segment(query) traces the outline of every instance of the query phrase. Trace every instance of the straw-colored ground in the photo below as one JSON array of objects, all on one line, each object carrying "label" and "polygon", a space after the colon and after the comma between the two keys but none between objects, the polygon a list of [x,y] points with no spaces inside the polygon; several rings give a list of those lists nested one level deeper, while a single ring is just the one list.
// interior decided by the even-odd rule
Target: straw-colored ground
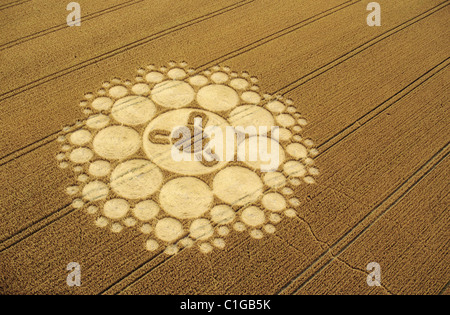
[{"label": "straw-colored ground", "polygon": [[[81,1],[82,27],[67,27],[65,5],[56,0],[17,1],[0,0],[0,179],[0,294],[449,294],[450,260],[449,166],[450,0],[379,0],[382,10],[382,27],[370,27],[366,24],[367,0],[201,0],[185,1],[159,0]],[[308,122],[302,132],[302,136],[313,140],[318,151],[313,164],[321,171],[312,185],[304,183],[294,188],[294,195],[300,202],[294,215],[282,215],[274,233],[265,233],[262,239],[233,227],[225,238],[226,246],[205,254],[197,245],[182,249],[175,255],[168,255],[162,247],[152,251],[144,246],[150,236],[135,228],[111,231],[112,225],[100,229],[86,207],[77,208],[65,190],[78,182],[70,168],[61,169],[56,157],[61,151],[59,140],[66,132],[64,128],[87,118],[79,105],[87,92],[96,92],[104,82],[117,78],[134,80],[138,69],[151,64],[168,67],[171,60],[178,62],[186,61],[198,74],[217,65],[258,78],[260,92],[292,99],[297,109]],[[66,266],[71,262],[80,263],[82,270],[82,287],[68,287]],[[381,265],[381,287],[368,287],[366,267],[372,261]]]}]

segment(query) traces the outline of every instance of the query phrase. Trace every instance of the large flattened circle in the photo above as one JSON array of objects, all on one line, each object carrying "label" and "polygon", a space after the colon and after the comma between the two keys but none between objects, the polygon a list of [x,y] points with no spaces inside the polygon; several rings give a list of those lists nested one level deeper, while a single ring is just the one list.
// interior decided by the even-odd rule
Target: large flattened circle
[{"label": "large flattened circle", "polygon": [[124,162],[118,165],[111,174],[111,183],[110,183],[112,190],[122,197],[130,199],[143,199],[148,197],[155,192],[161,187],[163,180],[163,176],[159,168],[154,164],[146,160],[135,159]]},{"label": "large flattened circle", "polygon": [[246,168],[235,166],[228,167],[219,172],[215,177],[213,181],[213,191],[215,195],[223,201],[231,205],[241,206],[258,201],[263,192],[263,185],[262,181],[258,175],[252,171]]},{"label": "large flattened circle", "polygon": [[213,193],[207,184],[200,180],[192,177],[180,177],[172,180],[166,183],[161,189],[159,197],[160,204],[164,211],[170,215],[179,219],[187,219],[198,218],[201,216],[211,208],[213,201]]},{"label": "large flattened circle", "polygon": [[285,160],[285,151],[278,141],[264,136],[253,136],[246,139],[238,145],[237,152],[238,159],[253,169],[265,172],[271,172],[276,171]]},{"label": "large flattened circle", "polygon": [[156,112],[156,107],[150,99],[146,97],[140,96],[129,96],[120,99],[115,102],[112,108],[111,114],[117,121],[125,125],[136,126],[147,122],[151,120],[154,116]]},{"label": "large flattened circle", "polygon": [[[195,160],[194,154],[175,151],[178,154],[183,155],[183,160],[174,157],[172,153],[172,149],[176,149],[171,141],[172,134],[180,127],[184,127],[188,125],[189,117],[193,114],[198,113],[205,116],[207,120],[205,129],[216,126],[219,127],[224,136],[226,133],[226,127],[229,126],[228,122],[218,115],[207,111],[196,109],[177,109],[162,114],[151,121],[147,126],[144,132],[143,139],[143,149],[148,158],[154,163],[163,169],[169,171],[179,174],[192,176],[209,174],[222,168],[228,163],[224,157],[226,149],[217,164],[211,166],[207,166]],[[224,142],[226,137],[220,137],[218,134],[216,138],[212,134],[212,140],[216,139]]]},{"label": "large flattened circle", "polygon": [[[233,127],[238,127],[247,128],[249,135],[263,134],[267,134],[275,124],[273,116],[270,112],[263,108],[259,106],[253,105],[243,105],[236,108],[231,112],[229,116],[229,120]],[[248,127],[254,127],[255,130],[248,129]]]},{"label": "large flattened circle", "polygon": [[224,85],[218,84],[212,84],[204,87],[200,89],[197,95],[197,101],[200,106],[205,109],[216,112],[221,111],[227,111],[235,107],[239,104],[239,96],[236,91],[229,87]]},{"label": "large flattened circle", "polygon": [[152,100],[163,107],[175,109],[184,107],[190,104],[194,100],[195,96],[195,92],[193,88],[187,83],[182,81],[174,80],[169,80],[156,84],[151,93]]},{"label": "large flattened circle", "polygon": [[123,126],[111,126],[100,131],[95,137],[93,141],[93,147],[95,152],[103,158],[112,159],[123,159],[132,155],[138,151],[140,147],[140,138],[138,133],[134,129]]}]

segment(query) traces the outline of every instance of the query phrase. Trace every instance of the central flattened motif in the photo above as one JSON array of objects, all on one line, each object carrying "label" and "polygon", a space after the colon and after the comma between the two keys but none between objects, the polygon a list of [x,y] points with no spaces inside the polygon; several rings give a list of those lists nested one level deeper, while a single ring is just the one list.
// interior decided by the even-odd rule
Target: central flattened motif
[{"label": "central flattened motif", "polygon": [[[148,158],[160,167],[165,170],[184,175],[201,175],[210,173],[222,168],[228,163],[223,157],[216,163],[205,163],[207,158],[204,151],[207,144],[216,140],[205,133],[205,128],[210,127],[219,127],[226,135],[226,127],[230,125],[225,119],[214,113],[197,109],[186,108],[165,112],[150,122],[144,132],[143,139],[143,148]],[[179,139],[173,137],[174,132],[179,135],[182,133],[177,133],[180,127],[188,128],[190,134],[189,143],[183,143],[181,136]],[[180,150],[180,158],[175,160],[172,151],[179,141],[188,150]],[[195,126],[195,117],[201,117],[202,126]],[[199,136],[201,137],[198,146],[194,139]]]}]

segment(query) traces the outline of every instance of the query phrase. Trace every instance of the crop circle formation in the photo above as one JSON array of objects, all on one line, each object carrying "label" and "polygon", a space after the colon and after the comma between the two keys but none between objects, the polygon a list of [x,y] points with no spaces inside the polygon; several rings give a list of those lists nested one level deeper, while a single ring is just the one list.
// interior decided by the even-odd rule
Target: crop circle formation
[{"label": "crop circle formation", "polygon": [[[312,160],[318,153],[312,140],[303,137],[302,130],[307,123],[291,99],[260,93],[258,79],[245,72],[239,74],[226,67],[217,66],[201,72],[188,68],[186,63],[172,63],[160,68],[153,66],[139,69],[133,81],[116,79],[106,82],[95,92],[88,92],[80,103],[85,119],[65,128],[58,138],[61,146],[56,158],[61,168],[73,170],[74,183],[65,190],[73,199],[72,206],[77,209],[85,209],[96,226],[120,233],[127,229],[137,229],[148,237],[143,248],[153,252],[161,251],[173,256],[183,248],[195,246],[204,254],[226,247],[226,237],[231,233],[247,233],[251,238],[260,239],[275,232],[282,219],[295,217],[302,204],[295,196],[294,191],[314,182],[319,172]],[[199,132],[212,125],[223,129],[254,126],[256,131],[236,140],[234,159],[214,162],[206,160],[189,160],[175,161],[171,155],[174,144],[172,132],[178,126],[189,126]],[[279,167],[268,172],[262,171],[263,159],[250,160],[248,146],[262,139],[268,140],[269,148],[278,148]],[[192,150],[181,154],[200,157],[205,153],[193,143]],[[205,125],[200,128],[191,126],[193,114],[201,116]],[[272,139],[269,131],[274,127],[279,127],[279,139]]]}]

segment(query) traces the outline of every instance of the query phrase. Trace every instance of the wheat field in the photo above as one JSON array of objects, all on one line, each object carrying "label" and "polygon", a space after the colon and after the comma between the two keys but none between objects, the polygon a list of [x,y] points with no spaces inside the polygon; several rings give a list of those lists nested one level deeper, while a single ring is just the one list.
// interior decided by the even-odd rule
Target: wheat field
[{"label": "wheat field", "polygon": [[[378,0],[382,9],[381,26],[367,26],[367,0],[203,0],[181,1],[159,0],[78,1],[81,7],[81,26],[68,27],[66,4],[56,0],[0,0],[0,179],[0,294],[210,294],[214,295],[393,294],[449,294],[450,266],[449,158],[450,0]],[[189,105],[209,119],[231,124],[234,118],[247,123],[266,121],[283,126],[283,159],[299,157],[291,163],[300,171],[279,170],[284,188],[269,184],[268,177],[244,164],[207,166],[188,164],[179,169],[148,140],[154,130],[174,125],[193,113]],[[68,263],[75,262],[81,266],[81,287],[67,285]],[[368,264],[375,261],[381,268],[381,285],[368,286]],[[123,107],[126,95],[141,102],[136,113]],[[114,177],[121,168],[131,174],[128,183]],[[248,117],[232,108],[249,109]]]}]

